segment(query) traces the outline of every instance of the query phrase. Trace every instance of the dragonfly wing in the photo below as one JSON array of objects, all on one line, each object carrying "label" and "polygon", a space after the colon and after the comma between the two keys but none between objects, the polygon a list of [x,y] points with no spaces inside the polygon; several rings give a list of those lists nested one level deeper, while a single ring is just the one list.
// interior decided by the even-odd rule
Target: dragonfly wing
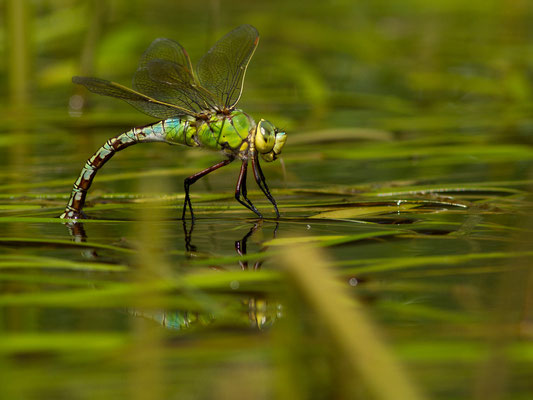
[{"label": "dragonfly wing", "polygon": [[149,96],[165,102],[178,105],[191,111],[192,113],[197,114],[207,110],[215,110],[218,108],[212,95],[194,81],[189,70],[180,65],[170,61],[159,59],[155,59],[147,63],[143,68],[139,68],[134,77],[134,87],[139,91]]},{"label": "dragonfly wing", "polygon": [[170,61],[182,66],[186,69],[192,72],[192,65],[187,52],[178,42],[165,38],[156,38],[150,45],[141,57],[139,64],[139,68],[145,67],[150,61],[158,59]]},{"label": "dragonfly wing", "polygon": [[195,115],[188,109],[158,100],[116,83],[98,78],[82,77],[76,76],[72,78],[73,83],[80,84],[84,86],[93,93],[118,98],[125,101],[142,112],[159,119],[163,119],[181,115]]},{"label": "dragonfly wing", "polygon": [[178,43],[169,39],[159,38],[154,41],[145,52],[142,57],[133,80],[133,87],[140,92],[158,100],[185,108],[195,115],[204,111],[217,109],[217,105],[213,95],[201,86],[194,77],[189,56],[183,47]]},{"label": "dragonfly wing", "polygon": [[241,96],[246,70],[257,46],[259,39],[258,31],[252,25],[241,25],[230,32],[218,41],[198,63],[196,67],[196,74],[201,85],[216,96],[217,103],[227,109],[233,108],[237,103]]}]

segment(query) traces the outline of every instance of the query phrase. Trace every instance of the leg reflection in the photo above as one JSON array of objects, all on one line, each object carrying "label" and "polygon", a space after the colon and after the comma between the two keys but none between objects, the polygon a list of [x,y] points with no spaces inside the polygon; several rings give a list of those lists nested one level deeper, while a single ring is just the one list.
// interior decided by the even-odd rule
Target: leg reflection
[{"label": "leg reflection", "polygon": [[[222,294],[228,307],[236,312],[235,307],[230,304],[240,303],[238,318],[231,317],[232,324],[240,319],[243,324],[250,324],[257,329],[265,329],[270,326],[280,317],[281,305],[261,292],[233,292]],[[207,309],[203,311],[182,309],[172,310],[156,308],[152,309],[138,309],[134,306],[124,310],[132,316],[147,319],[173,330],[187,329],[193,326],[205,326],[209,325],[218,318],[224,318],[225,313],[214,315]],[[235,252],[243,258],[237,262],[240,270],[260,270],[265,259],[261,259],[253,262],[246,259],[249,249],[250,238],[262,232],[265,224],[264,220],[259,220],[250,228],[242,238],[234,242]],[[206,222],[192,223],[188,226],[185,220],[182,224],[184,234],[185,248],[190,258],[195,258],[198,254],[198,248],[193,243],[193,230]],[[72,222],[64,222],[70,234],[75,243],[86,243],[90,245],[84,225],[80,221]],[[84,246],[82,254],[85,259],[92,261],[101,258],[93,248]],[[212,269],[223,271],[232,269],[226,265],[210,265]],[[126,270],[124,277],[120,277],[122,284],[126,285],[129,274]],[[267,250],[267,246],[259,244],[259,252],[262,253]],[[277,222],[272,233],[272,238],[277,236],[278,226]],[[201,297],[212,296],[208,288],[206,292],[201,293]],[[256,248],[257,242],[261,240],[253,240]],[[128,264],[122,258],[119,262]],[[182,296],[179,291],[175,296]],[[218,291],[216,295],[220,295],[220,287]],[[257,239],[261,236],[255,236]],[[134,271],[133,267],[130,271]]]},{"label": "leg reflection", "polygon": [[185,241],[185,248],[187,252],[192,253],[196,252],[197,251],[197,247],[191,244],[193,228],[194,228],[194,220],[191,221],[191,226],[189,231],[187,228],[187,224],[185,218],[181,221],[183,222],[183,226]]}]

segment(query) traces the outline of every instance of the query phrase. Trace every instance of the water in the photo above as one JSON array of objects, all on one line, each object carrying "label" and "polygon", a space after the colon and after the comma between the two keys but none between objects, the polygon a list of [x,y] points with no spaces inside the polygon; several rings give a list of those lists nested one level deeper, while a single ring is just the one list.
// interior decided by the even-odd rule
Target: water
[{"label": "water", "polygon": [[[463,396],[502,367],[509,390],[518,396],[528,392],[531,363],[527,332],[530,295],[529,244],[531,198],[528,192],[530,163],[527,148],[516,145],[507,149],[489,140],[472,156],[463,150],[469,141],[452,136],[439,138],[452,150],[439,153],[436,144],[405,140],[397,142],[334,141],[323,146],[290,144],[284,156],[285,172],[277,162],[264,168],[283,217],[276,221],[269,203],[250,182],[251,197],[268,218],[261,222],[232,199],[238,167],[228,167],[193,186],[193,204],[199,220],[183,224],[180,219],[182,200],[181,181],[194,166],[207,166],[217,156],[169,146],[146,145],[119,153],[97,176],[88,197],[89,221],[69,226],[56,218],[66,203],[70,185],[91,149],[107,135],[75,136],[76,129],[52,131],[41,138],[43,145],[29,146],[26,160],[15,171],[13,164],[4,164],[3,193],[0,209],[2,266],[2,361],[11,383],[4,391],[12,398],[70,398],[133,396],[138,379],[160,386],[161,396],[212,395],[228,378],[223,372],[243,375],[245,389],[255,396],[273,397],[278,352],[284,352],[321,387],[333,378],[302,362],[302,354],[316,361],[329,359],[326,339],[313,335],[297,349],[283,349],[281,335],[301,329],[312,332],[320,326],[312,311],[294,315],[294,301],[303,305],[306,299],[289,296],[284,270],[276,255],[280,249],[304,242],[324,248],[331,266],[350,294],[360,300],[411,378],[427,392],[442,398]],[[65,142],[55,151],[49,143],[66,135],[90,142],[80,149],[75,141]],[[209,383],[199,389],[190,379]],[[256,380],[264,383],[259,389],[248,385]],[[505,367],[491,360],[504,358]]]}]

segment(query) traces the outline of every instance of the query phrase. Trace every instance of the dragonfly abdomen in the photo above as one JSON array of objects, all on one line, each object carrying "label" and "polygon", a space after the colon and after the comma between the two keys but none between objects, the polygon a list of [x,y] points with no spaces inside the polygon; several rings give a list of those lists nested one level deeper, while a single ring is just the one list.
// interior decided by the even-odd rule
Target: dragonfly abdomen
[{"label": "dragonfly abdomen", "polygon": [[110,139],[89,158],[85,164],[77,180],[75,181],[71,195],[65,211],[60,218],[79,218],[84,205],[87,192],[97,172],[115,153],[139,142],[152,142],[165,141],[163,135],[159,133],[155,123],[151,128],[150,126],[139,128],[134,128],[128,131]]}]

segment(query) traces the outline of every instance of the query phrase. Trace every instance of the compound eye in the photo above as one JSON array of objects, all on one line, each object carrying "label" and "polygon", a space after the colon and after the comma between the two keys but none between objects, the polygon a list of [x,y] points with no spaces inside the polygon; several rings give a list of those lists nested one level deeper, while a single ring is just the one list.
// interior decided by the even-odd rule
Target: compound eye
[{"label": "compound eye", "polygon": [[270,152],[273,148],[275,143],[275,128],[269,121],[261,120],[258,125],[258,131],[255,138],[255,143],[257,151],[262,154]]},{"label": "compound eye", "polygon": [[260,129],[261,133],[265,139],[267,141],[270,136],[275,134],[275,128],[269,121],[263,120],[260,125]]}]

